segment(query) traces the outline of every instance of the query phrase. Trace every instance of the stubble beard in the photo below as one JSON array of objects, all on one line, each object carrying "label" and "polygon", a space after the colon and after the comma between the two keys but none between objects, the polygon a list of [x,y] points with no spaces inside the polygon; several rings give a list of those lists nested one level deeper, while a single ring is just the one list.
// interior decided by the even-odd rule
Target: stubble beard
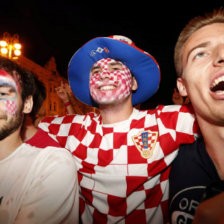
[{"label": "stubble beard", "polygon": [[[22,107],[15,115],[15,117],[14,117],[9,121],[1,127],[0,128],[0,141],[4,139],[16,131],[21,125],[23,121]],[[6,118],[7,120],[7,115]]]}]

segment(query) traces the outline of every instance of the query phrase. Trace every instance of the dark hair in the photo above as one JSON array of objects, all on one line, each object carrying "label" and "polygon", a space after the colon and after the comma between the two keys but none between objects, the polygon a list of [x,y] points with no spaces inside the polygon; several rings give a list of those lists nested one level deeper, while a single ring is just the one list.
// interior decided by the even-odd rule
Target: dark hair
[{"label": "dark hair", "polygon": [[32,119],[34,121],[36,117],[36,115],[41,107],[43,103],[46,98],[46,88],[44,84],[40,81],[36,75],[34,77],[36,88],[36,90],[33,96],[33,107],[31,113],[29,115]]},{"label": "dark hair", "polygon": [[25,69],[20,66],[15,62],[11,60],[4,57],[0,56],[0,69],[1,69],[9,73],[12,77],[16,76],[18,78],[19,82],[22,92],[21,96],[23,101],[24,102],[29,96],[33,95],[36,90],[35,84],[34,75],[32,72]]}]

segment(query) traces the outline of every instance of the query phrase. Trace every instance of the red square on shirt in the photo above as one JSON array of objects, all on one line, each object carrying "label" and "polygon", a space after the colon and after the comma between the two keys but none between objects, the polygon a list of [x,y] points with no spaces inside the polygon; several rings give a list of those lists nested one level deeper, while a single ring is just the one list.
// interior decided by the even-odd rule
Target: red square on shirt
[{"label": "red square on shirt", "polygon": [[114,139],[113,146],[114,144],[114,149],[118,149],[122,146],[127,145],[127,133],[114,133]]},{"label": "red square on shirt", "polygon": [[130,215],[125,218],[125,224],[132,224],[134,223],[139,224],[137,223],[142,224],[146,224],[146,220],[145,216],[146,218],[145,210],[143,209],[141,210],[134,210]]},{"label": "red square on shirt", "polygon": [[147,190],[146,189],[147,199],[145,201],[145,207],[147,208],[151,208],[156,207],[160,204],[163,194],[159,183],[158,185],[157,185],[151,189]]},{"label": "red square on shirt", "polygon": [[131,146],[128,146],[128,164],[136,164],[147,163],[147,159],[143,158],[141,155],[141,154],[135,145]]},{"label": "red square on shirt", "polygon": [[108,195],[109,214],[109,215],[116,216],[125,216],[126,214],[127,207],[126,198],[116,197],[117,196]]}]

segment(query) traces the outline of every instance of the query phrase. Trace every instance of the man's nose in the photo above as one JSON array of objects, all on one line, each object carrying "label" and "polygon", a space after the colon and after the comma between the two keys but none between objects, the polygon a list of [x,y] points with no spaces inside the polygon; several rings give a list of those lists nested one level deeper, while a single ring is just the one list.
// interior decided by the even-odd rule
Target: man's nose
[{"label": "man's nose", "polygon": [[107,70],[105,70],[101,72],[100,77],[101,80],[108,79],[110,79],[110,72]]},{"label": "man's nose", "polygon": [[216,56],[214,62],[216,66],[224,66],[224,44],[221,44],[217,46],[216,51]]}]

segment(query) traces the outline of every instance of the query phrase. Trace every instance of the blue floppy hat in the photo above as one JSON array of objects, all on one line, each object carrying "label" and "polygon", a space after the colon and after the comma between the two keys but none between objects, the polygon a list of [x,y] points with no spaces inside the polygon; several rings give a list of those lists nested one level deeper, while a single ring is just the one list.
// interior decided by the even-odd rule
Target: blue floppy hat
[{"label": "blue floppy hat", "polygon": [[97,107],[97,104],[93,100],[90,94],[89,85],[89,79],[90,71],[94,63],[104,58],[109,58],[117,60],[121,62],[127,66],[136,79],[138,84],[138,89],[132,93],[132,104],[135,105],[142,103],[151,97],[157,90],[159,86],[160,80],[160,71],[159,66],[155,59],[151,55],[136,47],[132,41],[128,38],[123,36],[114,35],[109,37],[98,37],[93,39],[89,41],[80,48],[72,57],[69,63],[68,68],[68,77],[71,88],[76,98],[86,104]]}]

